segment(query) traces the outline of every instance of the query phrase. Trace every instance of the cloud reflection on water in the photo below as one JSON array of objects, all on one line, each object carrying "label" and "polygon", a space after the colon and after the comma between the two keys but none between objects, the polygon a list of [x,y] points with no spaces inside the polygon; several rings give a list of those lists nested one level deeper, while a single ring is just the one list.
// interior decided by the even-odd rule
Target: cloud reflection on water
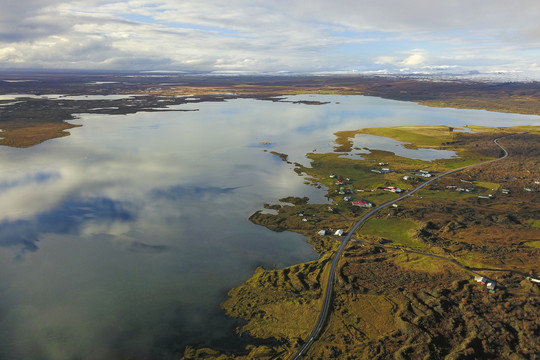
[{"label": "cloud reflection on water", "polygon": [[[324,192],[303,184],[304,180],[292,171],[292,166],[252,145],[264,141],[272,142],[273,150],[290,155],[288,160],[307,164],[305,154],[315,148],[320,152],[332,150],[335,131],[387,125],[462,125],[466,123],[491,125],[495,117],[501,126],[536,121],[539,117],[525,117],[444,109],[434,109],[373,98],[322,96],[315,99],[333,103],[319,106],[246,100],[201,104],[198,112],[141,113],[125,116],[81,115],[83,126],[71,130],[72,136],[52,140],[30,149],[0,148],[0,289],[0,358],[113,358],[142,356],[160,358],[177,358],[179,348],[190,342],[230,342],[236,338],[228,333],[232,323],[223,317],[218,306],[228,290],[248,277],[256,265],[284,266],[314,258],[315,254],[302,236],[290,233],[277,234],[248,222],[247,217],[266,203],[288,195],[308,196],[315,202],[325,201]],[[24,261],[13,262],[14,254]]]},{"label": "cloud reflection on water", "polygon": [[26,251],[37,251],[40,234],[46,233],[80,235],[93,224],[99,224],[103,228],[111,229],[113,224],[122,223],[127,223],[135,221],[135,215],[128,209],[130,205],[105,198],[94,198],[83,201],[69,201],[27,220],[5,220],[0,223],[0,246],[18,248],[23,255]]}]

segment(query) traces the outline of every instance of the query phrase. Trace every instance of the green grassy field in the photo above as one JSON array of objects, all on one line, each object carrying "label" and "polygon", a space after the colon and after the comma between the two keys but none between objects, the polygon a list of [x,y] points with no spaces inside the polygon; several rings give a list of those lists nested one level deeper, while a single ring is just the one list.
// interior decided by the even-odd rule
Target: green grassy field
[{"label": "green grassy field", "polygon": [[428,247],[421,242],[413,238],[414,231],[420,226],[417,223],[411,220],[391,217],[385,219],[377,218],[372,218],[366,221],[357,231],[357,235],[371,236],[383,239],[391,240],[395,244],[417,249],[425,249]]},{"label": "green grassy field", "polygon": [[454,128],[443,126],[402,126],[398,127],[374,128],[367,128],[359,130],[362,133],[387,137],[403,142],[411,143],[413,147],[438,147],[446,143],[454,140]]},{"label": "green grassy field", "polygon": [[497,183],[490,182],[484,181],[476,181],[475,184],[476,186],[484,188],[488,190],[493,190],[495,191],[499,189],[501,185]]},{"label": "green grassy field", "polygon": [[428,199],[454,200],[458,200],[476,197],[477,195],[469,193],[445,190],[426,190],[422,189],[417,193],[420,197]]},{"label": "green grassy field", "polygon": [[540,248],[540,241],[530,241],[532,242],[527,242],[526,245],[534,248]]},{"label": "green grassy field", "polygon": [[415,254],[402,253],[397,255],[394,261],[396,264],[404,268],[416,271],[425,271],[431,273],[439,273],[450,269],[455,272],[456,271],[460,271],[460,268],[446,261],[439,259],[427,256]]},{"label": "green grassy field", "polygon": [[533,227],[540,228],[540,220],[536,219],[531,219],[527,221],[528,224]]}]

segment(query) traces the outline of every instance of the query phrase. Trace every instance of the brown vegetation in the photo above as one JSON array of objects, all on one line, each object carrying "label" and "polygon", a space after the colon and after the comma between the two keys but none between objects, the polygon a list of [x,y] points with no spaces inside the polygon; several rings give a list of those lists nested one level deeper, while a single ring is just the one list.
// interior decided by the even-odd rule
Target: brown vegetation
[{"label": "brown vegetation", "polygon": [[[535,276],[540,269],[540,249],[527,245],[532,241],[538,241],[540,237],[536,224],[540,215],[539,191],[524,191],[523,186],[539,187],[534,183],[540,154],[540,135],[529,132],[500,140],[512,155],[507,159],[497,162],[497,166],[480,166],[443,178],[418,195],[401,202],[399,207],[376,213],[375,221],[389,224],[385,232],[371,232],[369,226],[358,231],[357,238],[348,245],[338,267],[330,317],[323,332],[306,355],[310,359],[449,359],[532,359],[540,353],[540,328],[537,310],[540,303],[540,292],[538,285],[526,279],[530,272]],[[236,358],[287,359],[309,332],[309,324],[315,321],[325,277],[321,272],[338,243],[338,236],[313,236],[315,229],[349,227],[358,216],[350,207],[336,206],[339,211],[327,212],[326,206],[307,203],[306,199],[285,198],[280,200],[289,204],[276,206],[277,214],[255,214],[250,220],[275,230],[296,231],[310,236],[309,240],[321,254],[321,260],[280,270],[259,270],[248,282],[233,290],[224,306],[229,314],[249,321],[241,330],[265,338],[272,337],[280,341],[280,345],[248,348],[249,355]],[[492,141],[502,133],[486,131],[482,133],[457,133],[451,145],[461,148],[462,152],[489,157],[501,156]],[[498,282],[499,288],[493,293],[473,281],[472,269]],[[454,187],[462,185],[476,188],[472,196],[454,197]],[[416,224],[410,232],[398,232],[396,226]],[[478,199],[477,194],[494,193],[491,199]],[[308,175],[322,180],[315,167]],[[301,220],[308,215],[318,219],[312,223]],[[408,252],[407,244],[415,244],[415,251]],[[189,359],[204,358],[195,351],[193,356]],[[509,194],[500,193],[503,188],[509,190]],[[287,314],[294,314],[295,324]],[[504,129],[509,134],[516,129]]]},{"label": "brown vegetation", "polygon": [[[532,359],[540,357],[540,291],[537,284],[526,279],[527,275],[537,276],[540,269],[540,248],[529,245],[539,243],[540,196],[539,179],[540,137],[536,128],[534,132],[500,140],[512,156],[494,164],[472,168],[440,180],[394,208],[378,213],[374,220],[403,219],[418,225],[411,232],[361,233],[348,246],[338,269],[330,317],[322,334],[306,356],[311,359]],[[338,154],[311,154],[312,168],[297,168],[300,174],[307,174],[315,186],[328,186],[328,193],[334,200],[332,212],[326,205],[308,204],[307,200],[293,197],[281,199],[281,204],[264,206],[275,210],[276,214],[255,213],[250,220],[276,231],[294,231],[305,235],[320,255],[319,260],[282,269],[257,269],[253,277],[230,292],[230,298],[222,305],[227,313],[246,322],[237,332],[275,341],[273,345],[248,345],[244,355],[230,356],[217,350],[186,348],[184,359],[224,359],[233,356],[238,359],[287,359],[306,338],[318,314],[330,258],[340,243],[336,235],[315,236],[319,229],[348,229],[364,211],[345,202],[330,174],[334,172],[351,179],[351,187],[361,184],[374,188],[398,182],[405,171],[422,168],[438,171],[501,156],[501,151],[491,142],[495,137],[524,129],[485,129],[478,133],[452,133],[447,129],[448,138],[435,145],[458,150],[465,159],[425,162],[401,158],[387,152],[372,152],[366,159],[392,162],[398,173],[374,175],[367,163],[340,158]],[[540,114],[540,84],[501,84],[419,81],[408,79],[349,77],[242,78],[243,85],[235,78],[198,78],[182,77],[183,86],[164,86],[157,83],[105,85],[107,93],[122,91],[150,94],[143,103],[133,108],[120,101],[118,110],[97,110],[106,113],[150,111],[158,96],[188,94],[200,97],[200,101],[222,101],[226,98],[245,97],[279,101],[278,95],[304,93],[361,94],[417,102],[433,106],[448,106]],[[63,134],[71,125],[64,122],[83,109],[96,107],[96,103],[73,103],[64,107],[49,101],[26,101],[21,105],[9,105],[0,110],[3,145],[29,146]],[[472,280],[472,269],[496,281],[500,287],[493,293]],[[8,92],[43,91],[35,83],[12,84]],[[381,203],[396,195],[380,191],[364,195],[374,202]],[[49,79],[49,93],[67,92],[66,86]],[[340,151],[349,151],[347,139],[357,132],[343,134]],[[71,90],[88,91],[88,87],[71,83]],[[471,193],[457,193],[456,187],[472,188]],[[416,253],[408,252],[411,244],[415,245]],[[285,161],[287,155],[275,153]],[[391,225],[405,222],[387,221]]]}]

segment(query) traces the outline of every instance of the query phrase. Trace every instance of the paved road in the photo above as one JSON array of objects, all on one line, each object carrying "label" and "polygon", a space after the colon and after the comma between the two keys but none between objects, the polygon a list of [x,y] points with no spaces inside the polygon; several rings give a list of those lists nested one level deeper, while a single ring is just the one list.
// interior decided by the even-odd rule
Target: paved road
[{"label": "paved road", "polygon": [[378,211],[412,195],[429,184],[445,176],[470,168],[491,163],[502,160],[508,156],[508,151],[499,144],[498,140],[504,137],[514,135],[514,134],[504,136],[494,139],[494,143],[504,152],[503,156],[499,158],[481,163],[471,165],[449,171],[434,177],[402,196],[393,200],[387,202],[372,209],[358,220],[343,240],[341,245],[333,258],[324,294],[323,306],[317,322],[314,328],[304,344],[300,347],[295,355],[290,359],[295,360],[300,359],[309,349],[319,335],[326,321],[328,314],[331,301],[334,279],[337,266],[342,253],[356,230],[370,217]]}]

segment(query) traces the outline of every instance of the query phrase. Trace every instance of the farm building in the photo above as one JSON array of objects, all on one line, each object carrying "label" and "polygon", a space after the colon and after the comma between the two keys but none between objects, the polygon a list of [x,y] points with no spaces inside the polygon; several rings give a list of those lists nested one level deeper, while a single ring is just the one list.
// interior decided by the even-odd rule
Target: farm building
[{"label": "farm building", "polygon": [[496,282],[488,278],[479,276],[475,276],[475,281],[480,284],[486,286],[489,290],[493,290],[496,288],[497,284]]},{"label": "farm building", "polygon": [[399,188],[393,187],[385,187],[384,190],[387,191],[393,192],[395,193],[399,193],[403,192],[403,190]]},{"label": "farm building", "polygon": [[353,206],[357,206],[361,207],[366,208],[372,207],[372,203],[368,201],[364,200],[360,200],[358,201],[353,201],[352,204]]}]

